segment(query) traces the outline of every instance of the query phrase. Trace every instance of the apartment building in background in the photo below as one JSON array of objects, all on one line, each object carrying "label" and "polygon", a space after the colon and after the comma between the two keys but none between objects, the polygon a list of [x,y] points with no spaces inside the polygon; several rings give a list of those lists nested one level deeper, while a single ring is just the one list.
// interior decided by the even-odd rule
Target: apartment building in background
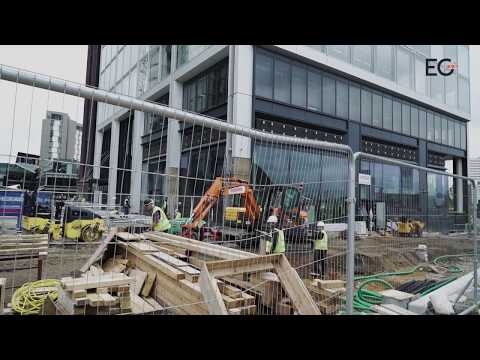
[{"label": "apartment building in background", "polygon": [[[452,169],[455,174],[467,175],[467,126],[470,119],[470,90],[469,47],[462,45],[132,45],[96,45],[90,46],[86,83],[103,89],[208,115],[243,126],[283,134],[300,136],[347,144],[355,151],[361,151],[402,160],[439,170]],[[132,194],[132,210],[139,211],[142,198],[152,193],[168,195],[180,186],[185,193],[201,196],[187,184],[171,184],[146,172],[157,172],[178,175],[189,174],[192,167],[207,158],[208,145],[193,148],[180,142],[178,122],[169,123],[155,116],[113,106],[86,102],[84,114],[84,128],[88,127],[90,135],[82,143],[82,163],[101,164],[104,168],[88,173],[87,183],[94,183],[107,194],[109,203],[120,203],[119,193]],[[466,208],[466,188],[439,175],[418,175],[418,171],[362,160],[359,172],[371,174],[374,187],[387,194],[413,194],[428,193],[428,201],[419,210],[439,212],[448,218],[452,213],[463,214]],[[273,158],[266,155],[273,145],[256,144],[235,135],[230,139],[216,139],[227,153],[234,176],[249,177],[247,170],[252,164],[274,181],[303,175],[289,173],[288,168],[271,172]],[[451,76],[426,76],[426,58],[450,58],[458,67]],[[211,177],[221,174],[222,163],[213,168],[204,164]],[[358,196],[360,202],[370,189],[361,187]],[[286,159],[293,155],[281,149],[275,149]],[[117,168],[140,170],[145,172],[123,172]],[[324,171],[322,177],[332,176],[333,172]],[[176,206],[169,203],[169,212]],[[448,207],[446,203],[454,203],[454,208]],[[253,174],[250,182],[256,183]]]},{"label": "apartment building in background", "polygon": [[55,111],[47,111],[46,118],[42,120],[42,125],[40,155],[40,166],[42,170],[42,174],[41,185],[59,190],[66,187],[70,188],[77,185],[77,179],[79,172],[79,164],[81,156],[82,132],[82,125],[71,119],[69,114]]}]

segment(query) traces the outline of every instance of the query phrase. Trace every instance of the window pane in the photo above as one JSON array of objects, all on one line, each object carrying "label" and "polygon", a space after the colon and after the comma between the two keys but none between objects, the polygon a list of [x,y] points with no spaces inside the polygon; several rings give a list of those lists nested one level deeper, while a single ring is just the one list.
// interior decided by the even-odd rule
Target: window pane
[{"label": "window pane", "polygon": [[375,73],[381,76],[389,79],[393,79],[393,56],[392,52],[393,48],[392,45],[376,45],[375,64]]},{"label": "window pane", "polygon": [[407,104],[402,104],[402,133],[407,134],[405,135],[410,135],[410,130],[411,126],[410,121],[410,106]]},{"label": "window pane", "polygon": [[435,129],[434,121],[434,117],[432,113],[428,112],[427,115],[427,139],[431,141],[434,141],[435,137],[434,135],[435,135],[434,129]]},{"label": "window pane", "polygon": [[383,97],[383,126],[385,129],[392,130],[392,123],[393,119],[392,114],[392,100],[389,98]]},{"label": "window pane", "polygon": [[461,140],[461,148],[465,150],[466,148],[466,128],[464,124],[461,124],[460,131]]},{"label": "window pane", "polygon": [[382,127],[382,100],[381,96],[377,94],[373,94],[372,103],[372,125],[379,127]]},{"label": "window pane", "polygon": [[426,65],[425,58],[416,57],[415,62],[415,89],[418,93],[422,94],[426,94],[426,88],[427,78],[425,74],[425,67]]},{"label": "window pane", "polygon": [[329,55],[337,58],[344,61],[349,62],[349,45],[328,45],[327,48],[327,54]]},{"label": "window pane", "polygon": [[449,120],[448,123],[448,145],[450,146],[454,146],[455,128],[455,123],[451,120]]},{"label": "window pane", "polygon": [[464,78],[460,76],[459,78],[458,76],[458,84],[459,88],[458,90],[459,94],[458,99],[459,97],[459,108],[463,111],[470,113],[470,97],[469,84],[469,80]]},{"label": "window pane", "polygon": [[271,99],[273,95],[273,61],[272,57],[258,53],[256,54],[255,73],[255,95]]},{"label": "window pane", "polygon": [[293,65],[292,68],[292,104],[297,106],[306,107],[306,91],[307,87],[306,80],[306,69]]},{"label": "window pane", "polygon": [[401,132],[402,128],[401,108],[401,103],[397,101],[393,101],[393,131],[400,132]]},{"label": "window pane", "polygon": [[434,117],[434,141],[440,143],[441,143],[441,132],[442,124],[441,119],[439,115],[435,114]]},{"label": "window pane", "polygon": [[368,90],[362,89],[361,90],[361,122],[367,124],[371,125],[372,123],[372,94]]},{"label": "window pane", "polygon": [[352,61],[353,65],[357,66],[366,70],[371,71],[372,65],[372,46],[370,45],[353,45],[352,48],[353,53],[352,54]]},{"label": "window pane", "polygon": [[397,83],[402,86],[407,88],[411,87],[410,77],[411,73],[411,54],[405,49],[397,45]]},{"label": "window pane", "polygon": [[446,104],[455,107],[457,107],[457,76],[454,72],[449,76],[445,77],[445,81],[446,93],[445,95],[446,99]]},{"label": "window pane", "polygon": [[455,124],[455,147],[461,148],[461,129],[460,131],[461,124],[457,122]]},{"label": "window pane", "polygon": [[[433,99],[439,102],[444,103],[444,76],[430,76],[430,82],[431,92],[430,92],[432,99]],[[441,59],[443,58],[443,47],[440,45],[432,45],[431,48],[432,54],[432,58]]]},{"label": "window pane", "polygon": [[336,83],[336,113],[338,117],[344,118],[348,118],[348,84],[342,81],[337,80]]},{"label": "window pane", "polygon": [[335,113],[335,80],[329,77],[324,76],[323,79],[323,86],[322,90],[323,100],[322,107],[323,105],[323,112],[329,114],[334,115]]},{"label": "window pane", "polygon": [[443,117],[442,120],[442,144],[448,144],[448,130],[447,119]]},{"label": "window pane", "polygon": [[321,92],[321,75],[315,72],[309,71],[308,74],[308,108],[317,111],[321,111],[321,99],[322,101]]},{"label": "window pane", "polygon": [[423,139],[426,139],[427,137],[427,133],[426,128],[427,130],[426,112],[422,110],[419,110],[419,137]]},{"label": "window pane", "polygon": [[274,75],[275,73],[274,82],[274,99],[283,102],[290,103],[290,64],[281,60],[275,59],[275,68]]},{"label": "window pane", "polygon": [[411,135],[417,137],[419,136],[419,116],[418,109],[412,106],[411,109]]},{"label": "window pane", "polygon": [[458,47],[458,72],[459,74],[468,78],[469,76],[469,50],[468,46],[460,45]]},{"label": "window pane", "polygon": [[349,88],[349,116],[350,120],[359,121],[360,121],[360,88],[350,85]]}]

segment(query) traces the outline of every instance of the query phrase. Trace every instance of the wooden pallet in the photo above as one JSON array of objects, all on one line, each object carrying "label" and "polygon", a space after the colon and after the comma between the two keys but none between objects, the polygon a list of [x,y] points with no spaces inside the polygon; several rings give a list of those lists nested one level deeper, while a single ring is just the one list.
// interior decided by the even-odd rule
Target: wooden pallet
[{"label": "wooden pallet", "polygon": [[[38,280],[42,279],[44,263],[48,255],[48,234],[11,234],[7,235],[0,235],[0,261],[13,261],[25,259],[37,259],[37,278]],[[4,269],[8,271],[12,269]]]}]

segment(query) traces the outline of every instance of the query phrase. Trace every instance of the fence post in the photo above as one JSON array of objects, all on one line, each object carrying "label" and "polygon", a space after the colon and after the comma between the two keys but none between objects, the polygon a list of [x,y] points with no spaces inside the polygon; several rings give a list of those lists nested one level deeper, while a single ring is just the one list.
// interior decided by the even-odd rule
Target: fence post
[{"label": "fence post", "polygon": [[354,227],[355,223],[355,196],[356,174],[356,161],[358,153],[351,154],[349,168],[348,195],[347,201],[348,203],[348,217],[347,240],[346,278],[346,311],[348,315],[353,315],[353,306],[354,274],[354,269],[355,231]]},{"label": "fence post", "polygon": [[473,263],[474,269],[473,279],[474,293],[474,303],[477,304],[478,302],[478,289],[477,291],[478,283],[478,278],[477,274],[478,266],[478,246],[477,241],[478,241],[477,218],[477,185],[474,180],[472,180],[473,196],[473,200],[474,204],[473,209],[473,224],[474,230],[473,228],[474,244],[474,265]]}]

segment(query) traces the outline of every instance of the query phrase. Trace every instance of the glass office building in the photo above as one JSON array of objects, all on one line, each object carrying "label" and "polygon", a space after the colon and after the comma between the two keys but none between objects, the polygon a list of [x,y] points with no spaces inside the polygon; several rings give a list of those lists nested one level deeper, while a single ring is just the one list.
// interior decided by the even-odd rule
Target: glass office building
[{"label": "glass office building", "polygon": [[[469,47],[464,45],[273,45],[263,46],[241,45],[107,45],[100,47],[98,64],[100,88],[106,89],[212,116],[224,120],[230,118],[233,123],[276,133],[300,136],[347,144],[354,150],[390,157],[441,170],[451,169],[458,174],[467,175],[467,125],[470,118],[470,90]],[[138,153],[143,163],[143,171],[152,173],[141,178],[141,193],[167,194],[167,183],[153,173],[160,171],[187,177],[196,172],[198,162],[212,158],[206,138],[188,137],[189,131],[196,136],[202,133],[181,127],[185,142],[174,149],[167,146],[169,136],[174,136],[166,121],[147,115],[137,122],[138,113],[134,113],[132,123],[141,123],[141,131],[132,130],[140,140],[132,140],[130,153]],[[416,207],[421,193],[428,193],[428,208],[437,211],[462,213],[466,209],[460,209],[451,198],[450,184],[445,176],[431,176],[393,166],[363,161],[359,170],[372,176],[372,187],[360,187],[359,199],[381,196],[408,202],[408,206]],[[274,183],[295,181],[308,175],[293,170],[294,156],[308,157],[310,154],[299,154],[252,143],[250,149],[232,149],[233,156],[248,159],[255,166],[250,182],[262,178]],[[112,122],[126,120],[125,109],[99,105],[96,117],[97,134],[105,132],[109,136],[118,136],[120,128],[112,127]],[[425,76],[426,58],[449,58],[458,66],[451,76]],[[286,151],[285,157],[292,166],[279,170],[269,156],[272,151]],[[180,193],[200,196],[204,186],[194,188],[187,180],[180,183]],[[229,73],[243,80],[234,83],[231,100],[227,96]],[[238,107],[228,116],[228,101],[241,101],[244,106]],[[223,162],[205,166],[213,173],[221,174]],[[324,165],[321,174],[311,174],[326,180],[334,174]],[[225,147],[225,138],[208,135],[216,145]],[[311,163],[333,164],[336,160],[312,158]],[[110,144],[108,152],[115,148],[115,142],[105,139]],[[102,150],[101,142],[97,141],[96,154]],[[306,190],[316,194],[318,189]],[[204,149],[194,144],[205,144]]]}]

